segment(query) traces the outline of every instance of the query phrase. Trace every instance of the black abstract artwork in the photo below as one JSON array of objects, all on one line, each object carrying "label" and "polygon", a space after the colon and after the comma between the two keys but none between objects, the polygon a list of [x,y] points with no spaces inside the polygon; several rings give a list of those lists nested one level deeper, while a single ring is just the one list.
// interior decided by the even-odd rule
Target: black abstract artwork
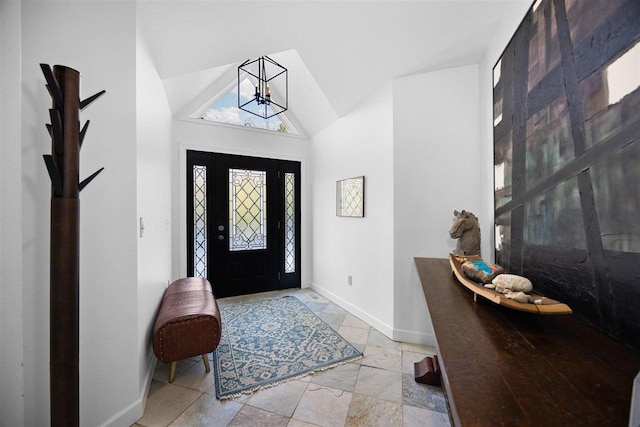
[{"label": "black abstract artwork", "polygon": [[640,353],[640,0],[538,0],[531,7],[494,68],[494,153],[496,262],[511,272],[529,277],[538,291],[569,304],[577,316]]}]

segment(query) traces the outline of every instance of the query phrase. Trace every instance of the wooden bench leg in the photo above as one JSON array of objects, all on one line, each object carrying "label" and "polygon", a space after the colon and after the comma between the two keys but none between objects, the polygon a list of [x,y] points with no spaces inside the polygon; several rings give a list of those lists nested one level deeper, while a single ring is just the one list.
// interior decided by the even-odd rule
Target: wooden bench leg
[{"label": "wooden bench leg", "polygon": [[202,356],[205,366],[206,372],[209,373],[210,371],[210,366],[207,353],[202,355]]},{"label": "wooden bench leg", "polygon": [[172,363],[171,361],[170,376],[169,381],[171,384],[174,380],[175,374],[176,369],[177,361],[173,361]]}]

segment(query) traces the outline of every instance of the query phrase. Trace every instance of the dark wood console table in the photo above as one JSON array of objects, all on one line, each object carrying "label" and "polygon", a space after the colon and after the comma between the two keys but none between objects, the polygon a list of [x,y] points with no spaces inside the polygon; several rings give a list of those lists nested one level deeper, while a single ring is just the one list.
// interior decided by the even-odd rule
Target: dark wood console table
[{"label": "dark wood console table", "polygon": [[572,315],[550,316],[514,311],[482,300],[473,301],[473,293],[459,283],[453,275],[448,259],[415,258],[435,333],[443,384],[449,407],[452,421],[455,426],[495,426],[499,425],[528,426],[628,426],[633,381],[640,368],[640,356]]}]

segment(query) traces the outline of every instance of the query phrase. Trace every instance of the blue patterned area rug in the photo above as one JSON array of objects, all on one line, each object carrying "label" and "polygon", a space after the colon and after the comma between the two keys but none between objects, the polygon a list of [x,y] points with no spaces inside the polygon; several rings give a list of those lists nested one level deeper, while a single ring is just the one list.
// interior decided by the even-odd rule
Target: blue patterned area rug
[{"label": "blue patterned area rug", "polygon": [[360,358],[362,354],[294,296],[258,300],[229,304],[220,307],[222,322],[222,335],[220,343],[213,355],[216,397],[220,399],[227,399],[268,387]]}]

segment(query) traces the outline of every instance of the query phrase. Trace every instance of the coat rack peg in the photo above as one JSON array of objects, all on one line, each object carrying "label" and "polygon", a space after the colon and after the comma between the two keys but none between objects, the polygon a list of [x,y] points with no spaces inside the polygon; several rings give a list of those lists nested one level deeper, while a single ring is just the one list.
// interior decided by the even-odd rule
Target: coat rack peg
[{"label": "coat rack peg", "polygon": [[81,148],[84,140],[84,138],[88,129],[89,123],[90,125],[90,120],[87,120],[85,124],[81,130],[79,136],[79,145]]},{"label": "coat rack peg", "polygon": [[84,187],[90,183],[98,174],[104,170],[104,167],[98,170],[81,182],[80,183],[78,189],[79,187],[79,191],[82,191]]},{"label": "coat rack peg", "polygon": [[54,195],[60,197],[63,193],[63,188],[62,177],[52,155],[43,155],[44,160],[48,171],[53,189]]},{"label": "coat rack peg", "polygon": [[60,113],[57,109],[49,109],[50,114],[52,134],[56,155],[62,155],[64,151],[63,138],[63,133],[62,122],[61,118]]},{"label": "coat rack peg", "polygon": [[46,80],[47,84],[46,86],[49,92],[51,97],[54,101],[56,108],[63,112],[63,104],[64,100],[62,92],[54,76],[50,66],[47,64],[39,64]]},{"label": "coat rack peg", "polygon": [[81,101],[80,104],[80,111],[82,111],[101,96],[107,92],[103,90],[99,92],[86,99]]}]

